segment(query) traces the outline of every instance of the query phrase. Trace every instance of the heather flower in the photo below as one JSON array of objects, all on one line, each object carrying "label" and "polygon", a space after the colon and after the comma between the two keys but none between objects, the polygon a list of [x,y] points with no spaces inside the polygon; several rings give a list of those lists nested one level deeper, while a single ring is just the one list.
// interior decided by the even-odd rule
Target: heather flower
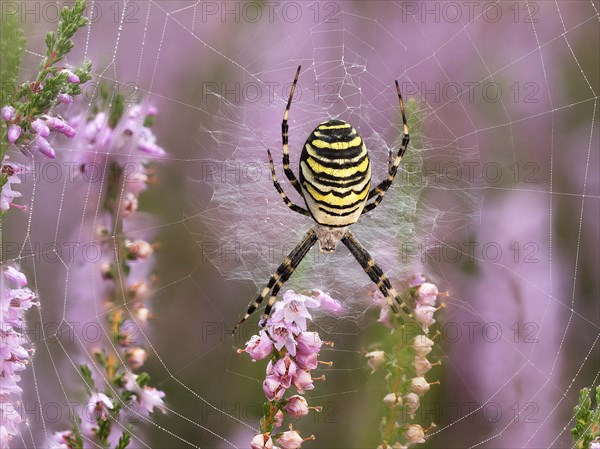
[{"label": "heather flower", "polygon": [[[306,390],[314,389],[312,370],[318,367],[318,355],[324,343],[316,332],[306,330],[306,319],[312,319],[306,307],[317,308],[323,302],[315,297],[297,294],[287,290],[282,301],[276,303],[271,316],[264,324],[265,328],[259,335],[255,335],[246,343],[246,347],[237,353],[247,352],[254,361],[270,357],[262,387],[268,401],[265,405],[265,414],[261,420],[261,434],[255,436],[251,443],[252,447],[262,447],[266,444],[283,449],[300,447],[303,440],[296,431],[292,430],[271,437],[273,429],[280,427],[286,415],[292,418],[297,418],[307,415],[310,409],[320,410],[320,407],[309,407],[305,398],[301,396]],[[286,393],[293,384],[298,394],[285,398]],[[315,379],[324,380],[324,376]]]},{"label": "heather flower", "polygon": [[50,129],[55,130],[70,138],[74,137],[76,133],[74,129],[65,121],[57,117],[49,116],[45,116],[45,123]]},{"label": "heather flower", "polygon": [[297,449],[301,446],[303,441],[304,441],[297,431],[290,429],[282,434],[281,436],[277,438],[277,442],[282,449]]},{"label": "heather flower", "polygon": [[403,432],[408,444],[417,443],[424,443],[425,441],[423,428],[419,425],[415,424],[412,424]]},{"label": "heather flower", "polygon": [[369,359],[368,362],[368,366],[372,369],[372,373],[374,373],[379,366],[382,365],[385,360],[385,352],[383,351],[373,351],[366,354],[364,355]]},{"label": "heather flower", "polygon": [[132,348],[128,348],[125,352],[125,356],[132,368],[132,369],[136,369],[142,366],[145,362],[147,358],[147,353],[143,348],[136,347]]},{"label": "heather flower", "polygon": [[75,446],[75,436],[73,431],[65,431],[55,432],[53,436],[48,440],[49,449],[69,449]]},{"label": "heather flower", "polygon": [[62,93],[57,96],[58,101],[63,104],[67,105],[71,105],[73,101],[73,97],[71,95],[64,93]]},{"label": "heather flower", "polygon": [[323,344],[322,340],[317,332],[302,332],[296,339],[297,347],[298,351],[306,354],[317,353],[319,352]]},{"label": "heather flower", "polygon": [[2,381],[0,385],[0,448],[8,447],[8,443],[14,436],[18,435],[18,425],[24,421],[15,408],[23,389],[17,384],[21,379],[17,373],[24,370],[29,357],[29,343],[24,334],[25,327],[24,312],[34,305],[40,305],[36,300],[36,296],[27,286],[27,277],[14,267],[6,264],[0,270],[3,279],[0,284],[0,377]]},{"label": "heather flower", "polygon": [[27,279],[25,275],[17,270],[12,266],[5,266],[3,272],[4,276],[7,280],[16,284],[20,287],[23,287],[27,285]]},{"label": "heather flower", "polygon": [[259,434],[255,435],[251,441],[251,449],[273,449],[273,440],[267,432],[263,434]]},{"label": "heather flower", "polygon": [[15,124],[11,124],[9,127],[8,131],[8,135],[7,135],[9,143],[13,144],[20,136],[22,131],[22,129],[19,125]]},{"label": "heather flower", "polygon": [[30,144],[29,148],[33,150],[37,150],[38,151],[47,157],[52,159],[56,157],[56,154],[54,149],[46,139],[42,135],[38,135]]},{"label": "heather flower", "polygon": [[437,298],[438,293],[438,288],[434,284],[428,283],[421,284],[417,290],[417,295],[416,302],[417,306],[424,305],[431,306],[435,306]]},{"label": "heather flower", "polygon": [[600,436],[590,443],[590,445],[589,449],[600,449]]},{"label": "heather flower", "polygon": [[269,355],[270,355],[273,349],[273,345],[270,339],[263,330],[259,335],[252,336],[250,340],[246,344],[246,348],[242,351],[248,353],[251,357],[253,361],[265,359]]},{"label": "heather flower", "polygon": [[321,304],[315,298],[295,293],[290,289],[283,294],[283,301],[277,302],[273,308],[272,320],[275,322],[282,321],[287,324],[294,324],[299,327],[301,331],[306,331],[306,319],[312,319],[312,318],[306,307],[315,308]]},{"label": "heather flower", "polygon": [[78,84],[80,83],[80,79],[75,73],[70,70],[66,69],[64,69],[60,72],[62,73],[66,73],[67,74],[67,78],[70,83]]},{"label": "heather flower", "polygon": [[8,121],[9,121],[13,118],[15,111],[13,107],[9,105],[6,105],[1,108],[0,115],[1,115],[3,120]]},{"label": "heather flower", "polygon": [[125,249],[129,252],[129,257],[135,260],[141,259],[142,260],[147,258],[153,253],[153,249],[152,245],[145,241],[141,240],[132,241],[126,240],[125,243]]},{"label": "heather flower", "polygon": [[286,405],[284,407],[285,412],[293,418],[298,418],[307,415],[309,411],[308,403],[304,397],[299,395],[295,395],[288,398]]},{"label": "heather flower", "polygon": [[291,327],[282,322],[279,323],[275,323],[270,326],[270,334],[273,341],[274,346],[279,352],[284,346],[291,356],[296,356],[296,341],[294,337],[294,330],[299,330],[292,325]]},{"label": "heather flower", "polygon": [[0,209],[3,211],[7,211],[13,203],[14,199],[23,196],[20,192],[13,190],[14,185],[22,183],[18,175],[23,170],[19,165],[8,163],[8,156],[5,156],[2,165],[2,172],[7,175],[6,182],[2,187],[0,194]]},{"label": "heather flower", "polygon": [[425,332],[428,332],[428,328],[436,322],[433,316],[436,310],[436,308],[432,306],[428,305],[418,305],[414,311],[414,316],[416,320],[422,324],[422,327]]},{"label": "heather flower", "polygon": [[290,357],[288,353],[284,357],[276,361],[275,363],[269,362],[269,364],[266,371],[268,376],[272,376],[287,390],[290,386],[297,369],[296,364]]},{"label": "heather flower", "polygon": [[282,386],[278,379],[272,375],[268,375],[263,382],[263,391],[266,397],[271,401],[278,401],[282,399],[284,395],[286,390],[284,386]]},{"label": "heather flower", "polygon": [[432,340],[427,337],[423,335],[419,335],[413,338],[412,347],[415,351],[418,356],[424,357],[428,355],[431,351],[434,344]]},{"label": "heather flower", "polygon": [[410,387],[411,391],[421,396],[426,393],[430,389],[430,385],[426,380],[424,377],[415,377],[410,380]]},{"label": "heather flower", "polygon": [[151,387],[145,385],[141,390],[141,394],[139,398],[140,412],[146,416],[147,416],[154,411],[154,408],[160,409],[164,413],[166,412],[164,402],[162,398],[166,395],[164,392]]},{"label": "heather flower", "polygon": [[341,312],[343,310],[343,306],[340,301],[333,298],[327,293],[325,293],[320,290],[314,290],[317,292],[317,296],[315,298],[319,303],[321,308],[328,311],[335,313]]},{"label": "heather flower", "polygon": [[424,357],[421,357],[417,356],[414,360],[412,364],[416,375],[418,376],[422,376],[426,373],[432,368],[432,364]]},{"label": "heather flower", "polygon": [[398,396],[394,393],[389,393],[384,397],[383,402],[386,406],[390,408],[395,407],[402,405],[402,398]]},{"label": "heather flower", "polygon": [[50,129],[46,123],[42,119],[38,118],[31,122],[31,127],[34,133],[40,136],[44,137],[48,137],[50,133]]},{"label": "heather flower", "polygon": [[413,417],[420,404],[420,396],[415,393],[411,392],[406,394],[403,398],[403,404],[405,405],[407,413],[412,417]]},{"label": "heather flower", "polygon": [[313,379],[311,376],[310,372],[303,369],[297,369],[296,374],[293,379],[293,384],[298,392],[302,394],[307,390],[311,390],[314,389]]},{"label": "heather flower", "polygon": [[309,371],[317,368],[318,364],[318,354],[313,352],[314,353],[302,353],[298,352],[295,357],[298,366],[303,369]]},{"label": "heather flower", "polygon": [[416,274],[409,280],[408,285],[409,289],[410,288],[419,286],[425,283],[426,283],[426,279],[420,274]]}]

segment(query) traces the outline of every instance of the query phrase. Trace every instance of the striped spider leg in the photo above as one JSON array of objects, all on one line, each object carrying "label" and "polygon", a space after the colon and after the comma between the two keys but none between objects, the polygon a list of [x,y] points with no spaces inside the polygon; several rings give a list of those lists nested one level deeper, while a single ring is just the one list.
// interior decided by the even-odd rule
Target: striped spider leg
[{"label": "striped spider leg", "polygon": [[317,235],[312,227],[305,235],[301,242],[294,248],[279,266],[276,271],[270,278],[266,286],[258,293],[256,298],[248,305],[247,311],[243,318],[234,326],[233,333],[235,333],[238,328],[259,306],[266,297],[270,294],[269,300],[261,321],[261,325],[264,325],[269,316],[274,303],[276,302],[276,296],[283,285],[288,279],[312,247],[317,242]]},{"label": "striped spider leg", "polygon": [[358,262],[363,268],[370,278],[377,286],[385,298],[393,312],[402,324],[404,321],[400,314],[396,303],[399,305],[403,312],[411,318],[414,318],[410,308],[405,304],[391,284],[388,278],[376,262],[364,247],[354,236],[350,231],[346,231],[345,235],[341,240]]},{"label": "striped spider leg", "polygon": [[395,81],[395,84],[399,101],[403,123],[403,138],[397,155],[392,164],[388,160],[388,173],[387,178],[369,192],[368,199],[369,200],[374,197],[376,197],[373,203],[366,205],[362,212],[364,214],[376,208],[382,200],[386,192],[393,182],[397,172],[398,168],[410,141],[409,130],[402,97],[398,81]]}]

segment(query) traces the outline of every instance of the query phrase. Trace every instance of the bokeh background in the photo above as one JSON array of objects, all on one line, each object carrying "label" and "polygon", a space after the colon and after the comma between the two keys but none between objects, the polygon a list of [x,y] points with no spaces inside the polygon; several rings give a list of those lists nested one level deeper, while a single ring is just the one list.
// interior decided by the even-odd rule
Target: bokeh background
[{"label": "bokeh background", "polygon": [[[249,2],[121,1],[89,1],[91,24],[79,32],[68,64],[92,59],[95,83],[107,83],[128,97],[152,104],[160,110],[154,130],[168,157],[158,168],[158,182],[143,195],[140,207],[155,214],[152,221],[137,225],[159,241],[151,306],[154,316],[146,331],[149,359],[146,367],[174,413],[154,415],[156,424],[136,426],[148,447],[248,447],[262,402],[260,380],[264,367],[234,353],[254,330],[253,323],[233,340],[228,333],[261,282],[310,223],[286,210],[266,173],[266,147],[279,155],[281,116],[296,66],[302,63],[301,88],[290,115],[292,167],[296,167],[302,142],[319,121],[338,116],[353,123],[367,140],[380,177],[402,129],[392,82],[397,78],[410,102],[409,116],[417,165],[419,228],[410,230],[410,246],[401,245],[406,218],[401,193],[386,200],[357,233],[397,281],[418,268],[449,293],[441,316],[443,336],[435,357],[443,362],[427,376],[442,383],[432,388],[418,414],[424,425],[437,424],[424,448],[569,448],[572,409],[580,388],[597,384],[600,371],[599,247],[599,134],[598,117],[600,17],[599,1],[461,2]],[[57,342],[49,326],[64,319],[79,323],[100,320],[98,291],[89,287],[90,270],[49,257],[71,242],[85,208],[94,209],[98,198],[85,196],[80,184],[60,180],[29,180],[21,190],[35,202],[28,213],[12,213],[3,224],[4,258],[15,258],[14,244],[29,239],[32,249],[18,260],[34,281],[42,303],[41,314],[31,313],[30,335],[37,347],[33,370],[26,371],[23,404],[29,418],[28,447],[43,447],[46,432],[64,429],[69,423],[67,400],[82,398],[75,363],[87,360],[89,345],[75,340]],[[363,272],[340,250],[339,259],[320,260],[311,274],[295,280],[297,288],[323,288],[349,304],[343,317],[323,316],[316,322],[336,347],[325,355],[334,362],[324,381],[308,397],[324,406],[322,414],[297,423],[303,434],[318,436],[305,447],[358,448],[376,447],[384,389],[381,375],[371,374],[363,354],[383,336]],[[21,68],[24,80],[37,68],[45,31],[56,28],[55,2],[17,2],[29,48]],[[274,253],[237,259],[226,252],[231,241],[238,244],[275,245]],[[399,182],[411,182],[406,170]]]}]

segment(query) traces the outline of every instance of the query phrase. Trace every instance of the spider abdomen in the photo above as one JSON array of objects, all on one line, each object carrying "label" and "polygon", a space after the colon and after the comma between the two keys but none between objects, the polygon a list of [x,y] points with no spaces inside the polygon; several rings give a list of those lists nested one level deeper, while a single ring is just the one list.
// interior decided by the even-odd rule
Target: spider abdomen
[{"label": "spider abdomen", "polygon": [[362,139],[351,125],[341,120],[330,120],[320,124],[311,134],[307,140],[302,151],[300,163],[300,181],[307,207],[317,223],[327,226],[347,226],[356,222],[361,214],[370,191],[371,168],[367,150]]}]

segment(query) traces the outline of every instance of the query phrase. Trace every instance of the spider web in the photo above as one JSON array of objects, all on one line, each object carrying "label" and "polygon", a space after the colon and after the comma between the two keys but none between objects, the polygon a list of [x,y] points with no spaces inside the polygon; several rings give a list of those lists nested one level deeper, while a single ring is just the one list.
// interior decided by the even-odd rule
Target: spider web
[{"label": "spider web", "polygon": [[[134,223],[127,235],[156,235],[161,244],[153,302],[156,316],[147,328],[140,326],[140,342],[151,354],[147,367],[155,385],[167,393],[168,414],[146,420],[135,410],[128,411],[136,427],[132,447],[244,447],[258,427],[261,369],[237,358],[231,345],[240,346],[253,329],[232,340],[227,333],[247,303],[312,223],[287,209],[270,183],[265,148],[271,148],[280,181],[293,201],[302,204],[281,171],[280,124],[295,67],[302,64],[298,95],[289,114],[291,167],[296,171],[301,144],[318,122],[336,116],[353,123],[368,145],[376,181],[384,178],[388,150],[396,150],[402,128],[392,80],[398,79],[409,104],[412,141],[398,177],[381,205],[352,229],[392,279],[398,281],[422,266],[448,292],[443,345],[440,395],[423,405],[423,421],[436,421],[429,447],[538,448],[571,448],[571,413],[580,387],[598,384],[599,315],[597,278],[598,231],[598,59],[587,51],[586,42],[599,42],[598,2],[454,3],[463,16],[455,21],[452,6],[435,2],[348,2],[264,4],[259,21],[243,3],[230,3],[223,18],[223,3],[159,1],[90,2],[93,22],[83,31],[70,62],[92,58],[96,79],[117,84],[125,95],[142,93],[142,101],[161,105],[155,133],[169,154],[160,191],[149,194],[146,206],[159,212],[157,218]],[[54,181],[29,182],[32,203],[26,215],[9,217],[4,224],[4,242],[26,242],[16,254],[2,253],[23,265],[44,304],[29,331],[37,351],[21,382],[31,385],[21,400],[28,423],[15,447],[44,447],[47,436],[68,426],[70,404],[84,401],[78,363],[93,363],[92,344],[81,331],[85,323],[103,323],[102,294],[94,269],[65,258],[65,247],[97,240],[90,230],[102,220],[98,186],[77,186],[65,175]],[[312,447],[371,447],[377,439],[378,388],[367,374],[363,353],[374,325],[368,312],[370,283],[346,250],[325,257],[312,252],[289,282],[289,288],[326,290],[346,304],[346,321],[323,316],[318,326],[337,343],[330,353],[335,365],[308,400],[325,404],[324,414],[298,426],[319,437]],[[31,26],[26,70],[38,66],[44,29],[56,25],[48,20]],[[43,160],[33,166],[43,180]],[[366,429],[365,439],[357,442],[357,429]],[[72,149],[60,150],[68,160]],[[461,328],[460,338],[449,333]]]}]

